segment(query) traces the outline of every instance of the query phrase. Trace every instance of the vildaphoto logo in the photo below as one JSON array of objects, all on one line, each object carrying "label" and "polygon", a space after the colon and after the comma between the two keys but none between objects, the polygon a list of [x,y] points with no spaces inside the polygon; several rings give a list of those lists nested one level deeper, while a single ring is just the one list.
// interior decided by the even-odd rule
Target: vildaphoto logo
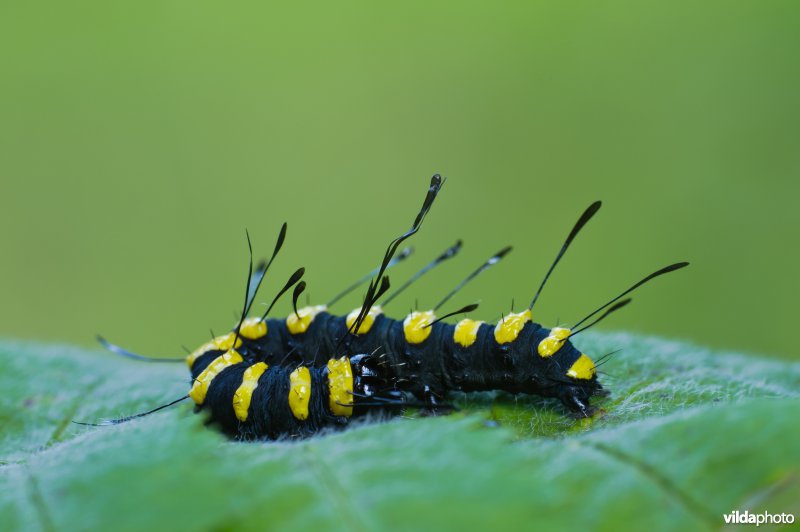
[{"label": "vildaphoto logo", "polygon": [[795,516],[790,513],[786,513],[770,514],[769,512],[757,513],[752,513],[746,510],[742,512],[737,510],[723,515],[724,520],[726,524],[754,524],[757,526],[764,524],[792,524],[795,520]]}]

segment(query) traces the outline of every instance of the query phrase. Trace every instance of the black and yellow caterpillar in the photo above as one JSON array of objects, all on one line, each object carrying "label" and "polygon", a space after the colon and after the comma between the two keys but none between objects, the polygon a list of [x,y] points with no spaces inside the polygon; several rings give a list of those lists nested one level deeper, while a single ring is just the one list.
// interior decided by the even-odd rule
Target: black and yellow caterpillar
[{"label": "black and yellow caterpillar", "polygon": [[[282,227],[272,258],[253,272],[252,259],[241,319],[233,330],[201,346],[186,357],[194,381],[188,397],[201,409],[207,409],[224,430],[241,438],[274,438],[282,436],[307,436],[326,426],[341,426],[351,417],[373,410],[390,411],[417,403],[431,412],[442,412],[447,391],[501,390],[556,398],[577,417],[590,417],[595,410],[589,399],[606,393],[597,378],[596,363],[572,344],[571,338],[631,301],[623,297],[649,280],[688,265],[682,261],[652,273],[587,316],[571,328],[546,328],[532,320],[532,309],[552,271],[580,230],[600,208],[600,202],[593,203],[579,218],[540,285],[528,309],[507,315],[494,325],[466,318],[453,325],[441,321],[449,316],[474,310],[478,305],[470,305],[436,319],[435,312],[464,284],[500,259],[511,249],[505,247],[469,276],[433,310],[412,312],[401,321],[386,317],[377,303],[390,287],[385,271],[408,253],[397,254],[400,243],[417,232],[444,182],[435,174],[412,228],[391,243],[380,266],[374,271],[362,306],[344,317],[328,313],[329,304],[296,309],[297,298],[303,290],[302,269],[296,272],[271,304],[294,285],[294,312],[284,319],[267,318],[270,308],[262,317],[246,318],[260,283],[284,240],[287,226]],[[458,251],[459,242],[413,277],[412,281]],[[100,339],[109,349],[128,356],[141,357]],[[605,310],[601,316],[582,328],[583,323]]]}]

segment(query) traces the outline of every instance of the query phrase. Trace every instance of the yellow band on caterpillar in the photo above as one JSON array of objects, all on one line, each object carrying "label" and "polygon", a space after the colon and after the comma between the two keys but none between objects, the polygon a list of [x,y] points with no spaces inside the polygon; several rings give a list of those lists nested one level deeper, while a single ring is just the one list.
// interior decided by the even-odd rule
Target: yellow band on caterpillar
[{"label": "yellow band on caterpillar", "polygon": [[[234,331],[225,335],[219,336],[201,346],[187,356],[186,360],[189,367],[191,369],[196,359],[209,351],[214,350],[226,351],[240,347],[242,342],[241,338],[237,339]],[[235,339],[237,345],[233,345]]]},{"label": "yellow band on caterpillar", "polygon": [[259,362],[247,368],[243,375],[242,382],[234,394],[232,402],[235,415],[242,423],[247,420],[253,392],[258,386],[259,379],[268,368],[267,363]]},{"label": "yellow band on caterpillar", "polygon": [[315,306],[309,306],[299,309],[297,313],[291,313],[286,319],[286,324],[287,328],[292,335],[295,335],[305,333],[318,314],[327,310],[326,305],[319,305]]},{"label": "yellow band on caterpillar", "polygon": [[457,323],[454,331],[453,338],[455,343],[464,347],[469,347],[477,341],[477,336],[480,326],[485,322],[468,319],[464,319]]},{"label": "yellow band on caterpillar", "polygon": [[[354,331],[354,334],[359,335],[367,334],[371,329],[377,317],[382,314],[382,310],[380,306],[371,307],[357,331]],[[350,312],[346,318],[346,323],[348,330],[352,327],[359,315],[362,309],[358,308]]]},{"label": "yellow band on caterpillar", "polygon": [[243,321],[240,330],[240,336],[250,340],[256,340],[263,337],[267,334],[267,326],[266,322],[257,317],[248,318]]},{"label": "yellow band on caterpillar", "polygon": [[546,358],[552,356],[562,347],[566,340],[571,335],[571,329],[556,327],[550,330],[549,335],[540,342],[537,348],[538,353],[541,357]]},{"label": "yellow band on caterpillar", "polygon": [[350,360],[346,357],[329,360],[327,364],[328,374],[329,400],[329,407],[332,414],[339,416],[351,417],[353,409],[352,405],[354,398],[352,394],[353,390],[353,375]]},{"label": "yellow band on caterpillar", "polygon": [[290,388],[288,398],[290,408],[294,417],[299,420],[307,420],[309,413],[309,403],[311,395],[311,376],[308,367],[301,366],[294,370],[290,375]]},{"label": "yellow band on caterpillar", "polygon": [[497,343],[502,344],[510,343],[516,340],[526,323],[532,320],[532,314],[529,309],[519,313],[512,313],[504,317],[495,327],[494,336]]},{"label": "yellow band on caterpillar", "polygon": [[192,398],[197,405],[203,405],[210,384],[217,375],[226,368],[243,361],[241,354],[232,349],[213,360],[200,374],[195,380],[188,395]]},{"label": "yellow band on caterpillar", "polygon": [[593,378],[596,373],[596,368],[592,360],[586,354],[581,354],[577,361],[571,366],[567,372],[567,376],[577,379],[584,379],[588,380]]},{"label": "yellow band on caterpillar", "polygon": [[406,341],[410,344],[419,344],[426,340],[431,333],[432,328],[430,325],[435,319],[434,311],[430,311],[415,311],[405,318],[403,325],[404,334]]}]

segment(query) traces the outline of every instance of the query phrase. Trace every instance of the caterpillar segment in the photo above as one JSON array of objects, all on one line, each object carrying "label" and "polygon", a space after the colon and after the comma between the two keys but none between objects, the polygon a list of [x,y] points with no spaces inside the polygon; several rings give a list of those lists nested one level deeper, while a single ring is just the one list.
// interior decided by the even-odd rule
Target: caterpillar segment
[{"label": "caterpillar segment", "polygon": [[220,426],[223,432],[241,440],[306,437],[326,428],[335,429],[347,425],[351,419],[371,414],[386,414],[405,406],[404,396],[395,390],[379,358],[372,355],[359,355],[329,359],[322,367],[297,367],[275,366],[245,358],[232,349],[225,352],[207,353],[199,358],[192,369],[196,375],[189,396],[195,403],[198,410],[208,410],[210,421]]}]

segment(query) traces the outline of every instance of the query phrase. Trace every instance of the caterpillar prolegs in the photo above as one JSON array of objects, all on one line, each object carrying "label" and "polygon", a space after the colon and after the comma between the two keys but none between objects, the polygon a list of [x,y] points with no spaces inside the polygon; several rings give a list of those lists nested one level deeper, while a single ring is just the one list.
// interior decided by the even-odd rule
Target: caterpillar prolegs
[{"label": "caterpillar prolegs", "polygon": [[[369,281],[362,306],[345,316],[332,315],[328,309],[361,283],[355,283],[326,304],[297,309],[297,301],[305,286],[302,267],[288,280],[261,317],[247,317],[259,288],[287,233],[284,223],[270,260],[253,269],[252,252],[241,317],[230,333],[214,338],[185,357],[194,379],[189,397],[226,431],[240,438],[275,438],[283,436],[309,436],[324,427],[344,426],[349,418],[373,411],[392,412],[417,403],[430,412],[442,412],[447,392],[495,390],[557,398],[572,414],[583,418],[594,414],[591,398],[606,393],[597,377],[597,364],[571,342],[574,337],[632,301],[625,296],[651,279],[687,266],[687,262],[674,263],[643,278],[569,328],[559,327],[549,329],[533,321],[532,310],[553,270],[581,229],[600,210],[601,202],[595,202],[582,213],[541,282],[527,310],[507,314],[494,325],[466,318],[453,325],[444,319],[476,310],[476,303],[438,317],[434,314],[465,284],[502,259],[512,248],[503,248],[463,280],[431,310],[412,312],[402,320],[391,319],[382,312],[396,295],[440,263],[458,254],[460,242],[437,257],[378,305],[391,286],[386,271],[411,253],[399,245],[418,231],[444,183],[437,174],[432,179],[424,201],[410,229],[391,242],[379,266],[360,281]],[[293,311],[286,319],[266,318],[276,300],[293,287]],[[156,360],[126,351],[101,339],[107,348],[126,356]]]}]

